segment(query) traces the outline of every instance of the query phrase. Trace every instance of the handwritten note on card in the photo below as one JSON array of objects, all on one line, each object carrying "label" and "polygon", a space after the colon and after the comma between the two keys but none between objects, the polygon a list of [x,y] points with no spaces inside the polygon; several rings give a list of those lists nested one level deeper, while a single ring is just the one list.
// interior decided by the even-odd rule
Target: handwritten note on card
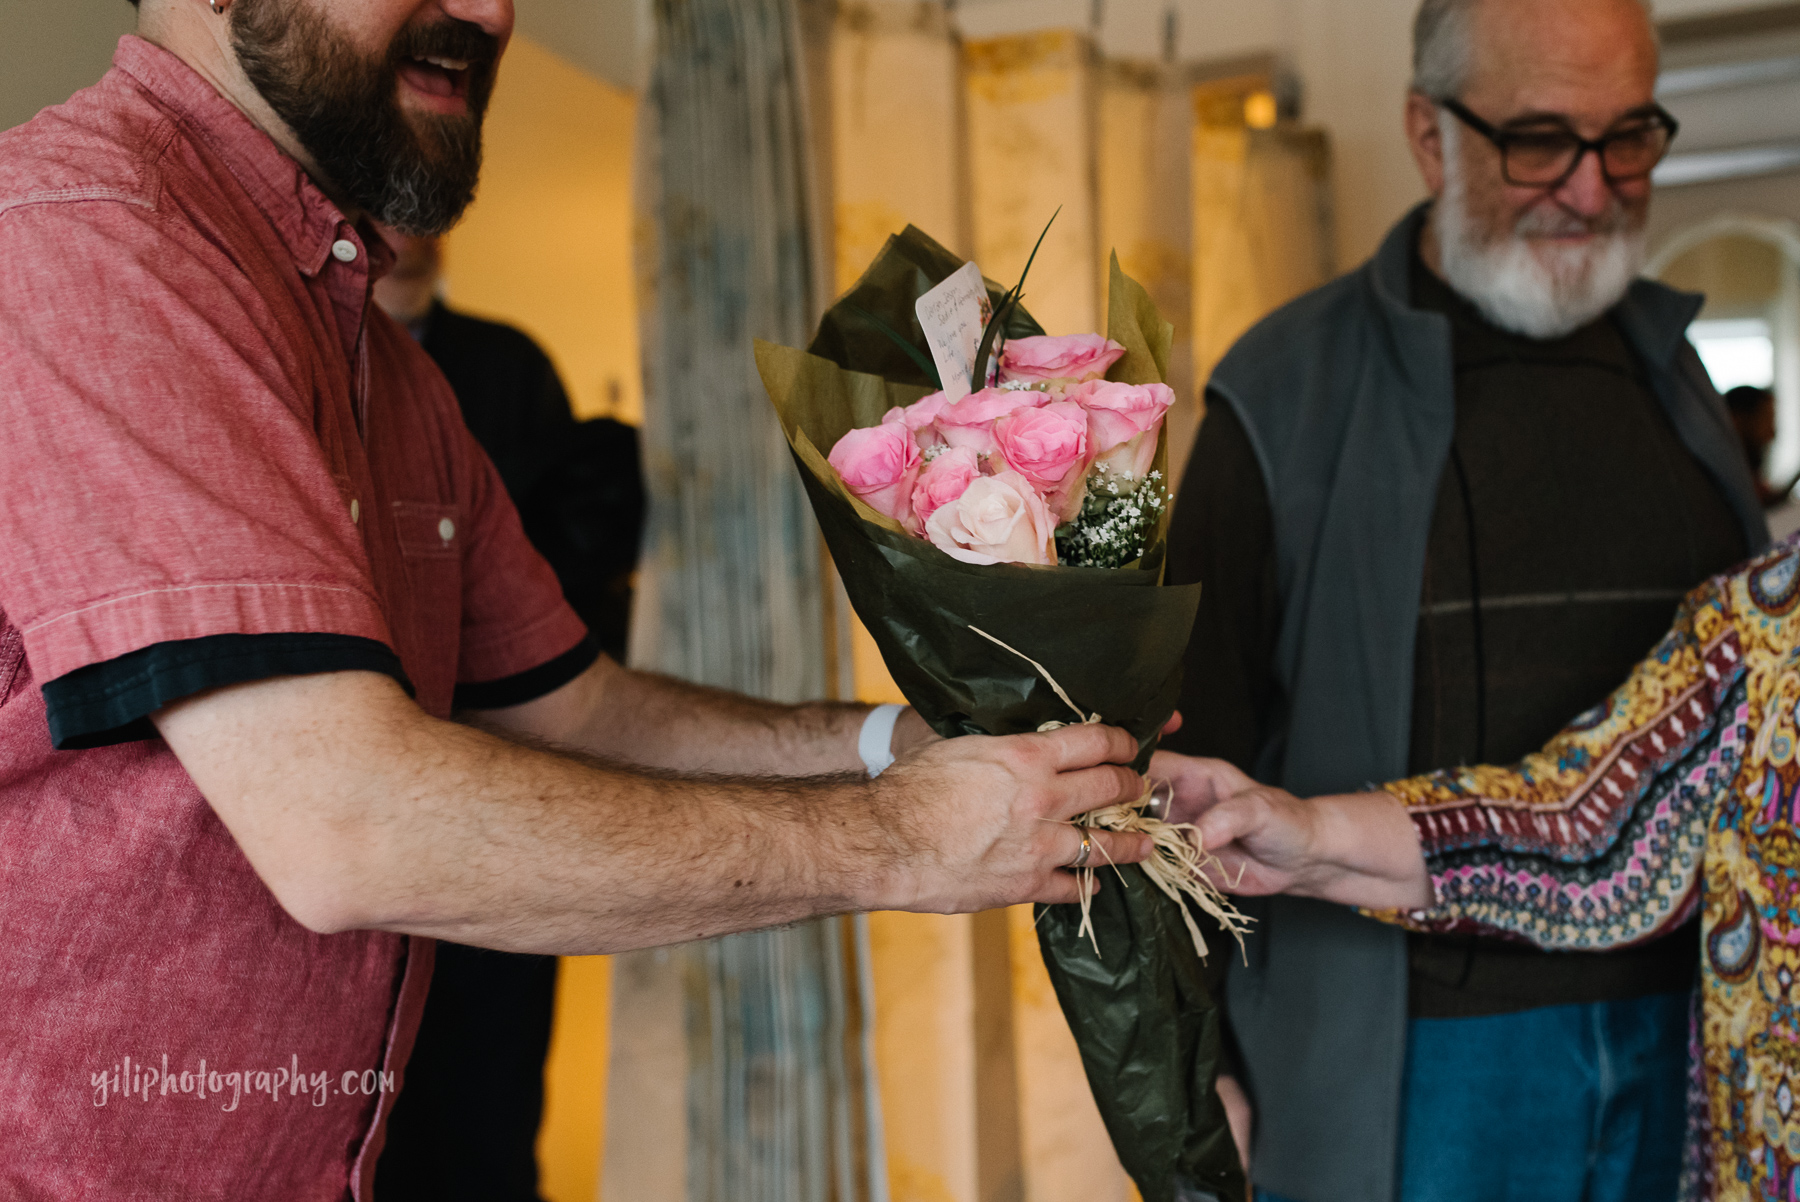
[{"label": "handwritten note on card", "polygon": [[939,373],[945,395],[952,403],[969,394],[971,377],[981,338],[993,310],[979,268],[970,261],[916,301],[916,313]]}]

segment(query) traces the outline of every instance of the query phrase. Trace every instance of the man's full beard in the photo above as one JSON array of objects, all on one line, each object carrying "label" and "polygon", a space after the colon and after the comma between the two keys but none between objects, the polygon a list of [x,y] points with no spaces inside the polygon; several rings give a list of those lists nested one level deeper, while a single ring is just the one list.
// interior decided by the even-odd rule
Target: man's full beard
[{"label": "man's full beard", "polygon": [[[1498,234],[1480,227],[1470,210],[1467,182],[1459,151],[1460,131],[1446,114],[1442,121],[1445,181],[1434,215],[1442,275],[1453,289],[1473,303],[1490,322],[1504,330],[1538,339],[1558,339],[1592,322],[1623,298],[1645,260],[1645,233],[1616,196],[1603,216],[1587,221],[1547,202],[1529,209],[1510,230]],[[1584,231],[1598,236],[1582,244],[1558,243],[1554,235]]]},{"label": "man's full beard", "polygon": [[[431,236],[448,230],[472,201],[481,163],[481,123],[491,91],[499,46],[496,39],[472,24],[454,19],[403,30],[384,54],[364,55],[308,0],[237,0],[230,11],[232,45],[249,80],[309,153],[331,188],[375,219],[410,235]],[[402,112],[398,96],[398,64],[427,55],[471,61],[465,116],[454,117]]]}]

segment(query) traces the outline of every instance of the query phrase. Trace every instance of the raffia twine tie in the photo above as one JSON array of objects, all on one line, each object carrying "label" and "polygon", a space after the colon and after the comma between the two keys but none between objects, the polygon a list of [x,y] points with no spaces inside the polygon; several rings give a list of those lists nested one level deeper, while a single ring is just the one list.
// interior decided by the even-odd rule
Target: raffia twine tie
[{"label": "raffia twine tie", "polygon": [[[1176,903],[1202,961],[1208,957],[1207,943],[1182,898],[1187,899],[1213,918],[1237,941],[1242,955],[1244,938],[1254,920],[1240,913],[1205,873],[1211,867],[1224,868],[1216,856],[1206,853],[1198,830],[1192,823],[1170,823],[1148,812],[1159,785],[1144,776],[1142,794],[1133,801],[1099,809],[1078,816],[1069,824],[1076,827],[1148,835],[1153,843],[1152,855],[1140,865],[1148,879]],[[1029,663],[1084,725],[1103,723],[1101,714],[1084,712],[1041,663],[978,627],[969,624],[969,630]],[[1088,937],[1099,957],[1100,951],[1091,913],[1094,874],[1100,866],[1093,865],[1074,870],[1081,883],[1081,923],[1077,934]],[[1048,721],[1036,728],[1042,733],[1072,725],[1062,721]],[[1113,866],[1122,887],[1130,888],[1122,872]]]}]

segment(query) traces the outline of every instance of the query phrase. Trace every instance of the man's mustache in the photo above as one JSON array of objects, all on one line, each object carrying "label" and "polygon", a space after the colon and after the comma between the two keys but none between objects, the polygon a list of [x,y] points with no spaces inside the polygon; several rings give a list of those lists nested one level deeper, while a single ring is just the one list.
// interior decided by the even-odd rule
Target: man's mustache
[{"label": "man's mustache", "polygon": [[1556,238],[1584,236],[1603,236],[1626,232],[1630,223],[1630,216],[1622,202],[1615,197],[1603,212],[1591,218],[1571,212],[1551,199],[1547,198],[1526,211],[1515,224],[1513,232],[1516,237]]},{"label": "man's mustache", "polygon": [[454,19],[405,28],[396,38],[389,50],[390,61],[396,63],[406,59],[436,57],[468,61],[475,67],[491,68],[500,55],[500,41],[473,23]]}]

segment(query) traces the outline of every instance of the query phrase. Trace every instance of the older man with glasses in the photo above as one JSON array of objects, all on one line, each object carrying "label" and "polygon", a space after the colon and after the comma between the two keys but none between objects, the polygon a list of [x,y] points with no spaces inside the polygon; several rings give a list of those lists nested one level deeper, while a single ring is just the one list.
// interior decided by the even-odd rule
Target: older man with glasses
[{"label": "older man with glasses", "polygon": [[[1242,338],[1208,383],[1208,410],[1176,509],[1170,575],[1207,584],[1189,655],[1185,729],[1169,745],[1229,760],[1264,781],[1302,793],[1335,792],[1457,764],[1517,760],[1623,677],[1663,631],[1686,589],[1764,546],[1767,531],[1730,422],[1684,333],[1700,302],[1639,278],[1653,171],[1677,130],[1653,98],[1659,50],[1646,7],[1636,0],[1425,0],[1418,14],[1405,130],[1431,199],[1401,221],[1368,264],[1283,308]],[[1699,951],[1694,926],[1617,953],[1543,952],[1496,938],[1395,931],[1314,899],[1261,902],[1259,933],[1225,982],[1235,1069],[1219,1085],[1261,1196],[1274,1202],[1542,1202],[1675,1197],[1684,1124],[1687,1017]]]}]

